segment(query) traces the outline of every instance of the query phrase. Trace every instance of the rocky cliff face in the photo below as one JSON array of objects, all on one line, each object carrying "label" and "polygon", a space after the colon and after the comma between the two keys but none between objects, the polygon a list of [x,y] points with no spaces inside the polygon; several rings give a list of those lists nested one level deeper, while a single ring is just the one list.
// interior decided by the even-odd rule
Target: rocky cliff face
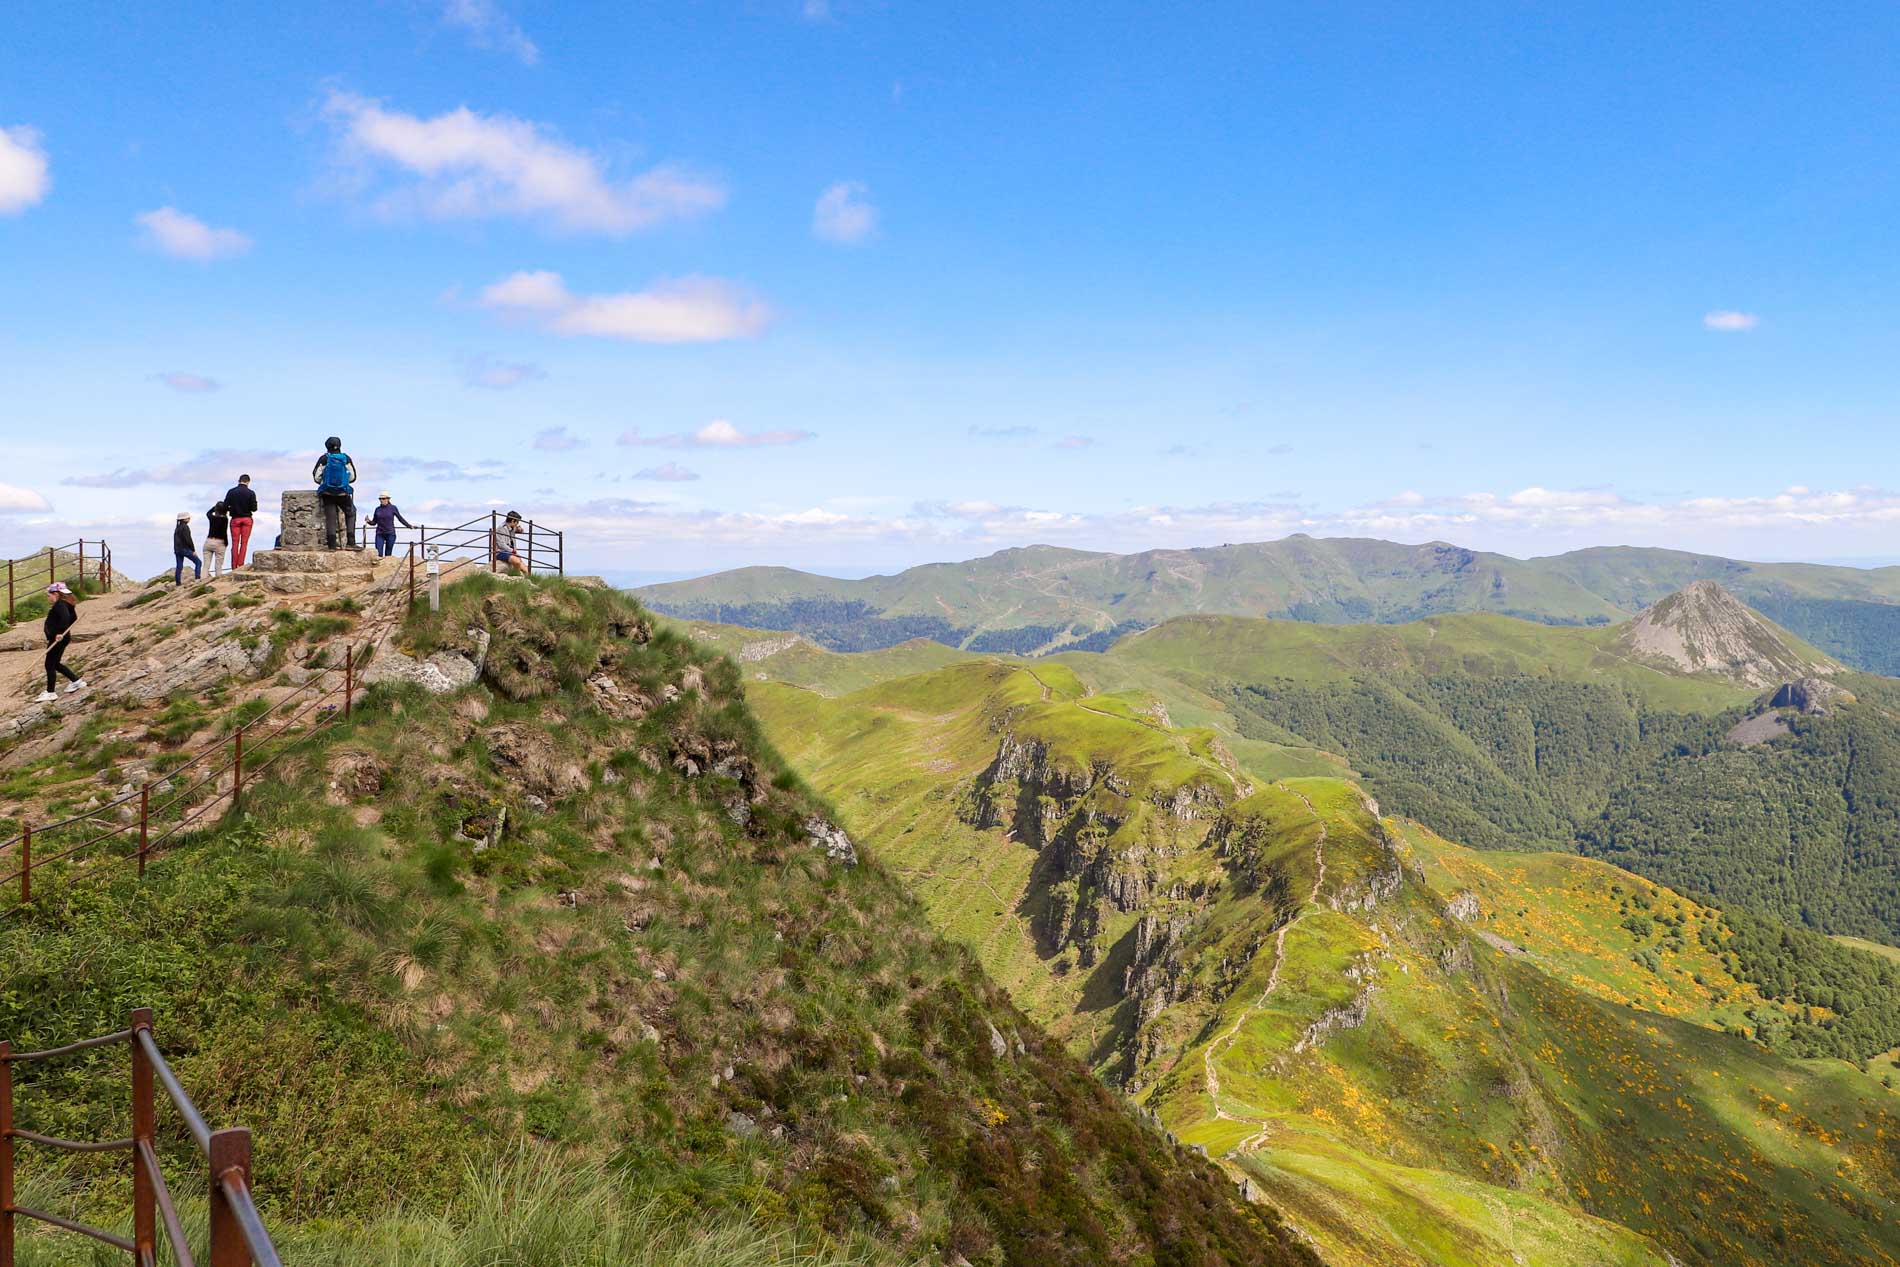
[{"label": "rocky cliff face", "polygon": [[1749,686],[1766,687],[1796,678],[1829,676],[1841,670],[1838,664],[1799,645],[1790,635],[1743,604],[1715,581],[1698,581],[1648,607],[1625,626],[1618,643],[1632,657],[1655,662],[1681,672],[1715,674]]}]

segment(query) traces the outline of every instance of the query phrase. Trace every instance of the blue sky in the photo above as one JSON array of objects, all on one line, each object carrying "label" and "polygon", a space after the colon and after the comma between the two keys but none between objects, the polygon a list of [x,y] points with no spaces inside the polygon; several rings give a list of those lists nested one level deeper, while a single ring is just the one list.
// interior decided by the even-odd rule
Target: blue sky
[{"label": "blue sky", "polygon": [[856,573],[1038,541],[1123,550],[1317,533],[1446,540],[1526,554],[1623,541],[1783,559],[1900,556],[1895,440],[1900,104],[1890,85],[1900,17],[1891,5],[1572,5],[956,4],[791,0],[593,5],[521,0],[386,0],[250,14],[210,5],[10,7],[0,52],[0,529],[22,549],[85,530],[156,571],[176,509],[201,509],[243,467],[275,498],[334,432],[413,518],[450,519],[509,504],[571,530],[581,566],[647,575],[776,562]]}]

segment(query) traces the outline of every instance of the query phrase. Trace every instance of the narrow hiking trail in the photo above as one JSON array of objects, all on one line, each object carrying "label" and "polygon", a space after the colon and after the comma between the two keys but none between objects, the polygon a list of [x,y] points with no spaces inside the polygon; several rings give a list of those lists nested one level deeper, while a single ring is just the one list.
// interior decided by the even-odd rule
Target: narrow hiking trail
[{"label": "narrow hiking trail", "polygon": [[1220,1103],[1221,1088],[1216,1058],[1232,1044],[1247,1021],[1262,1010],[1280,983],[1287,935],[1318,902],[1326,874],[1324,849],[1327,838],[1326,822],[1308,797],[1280,782],[1275,785],[1297,797],[1313,816],[1319,828],[1315,843],[1316,878],[1308,897],[1297,914],[1277,929],[1275,939],[1275,957],[1268,981],[1258,998],[1240,1014],[1224,1034],[1205,1049],[1203,1055],[1205,1088],[1217,1119],[1255,1125],[1258,1129],[1226,1152],[1228,1156],[1253,1150],[1262,1144],[1273,1127],[1264,1119],[1237,1116],[1226,1111]]}]

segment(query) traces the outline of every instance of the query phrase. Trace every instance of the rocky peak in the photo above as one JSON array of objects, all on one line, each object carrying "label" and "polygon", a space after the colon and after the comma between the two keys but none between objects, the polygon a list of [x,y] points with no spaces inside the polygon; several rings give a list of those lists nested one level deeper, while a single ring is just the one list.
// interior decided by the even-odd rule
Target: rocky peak
[{"label": "rocky peak", "polygon": [[1751,609],[1715,581],[1699,580],[1647,607],[1623,628],[1620,643],[1632,656],[1662,663],[1681,672],[1715,674],[1752,687],[1769,687],[1792,679],[1827,676],[1839,671],[1840,666],[1805,647],[1785,631]]}]

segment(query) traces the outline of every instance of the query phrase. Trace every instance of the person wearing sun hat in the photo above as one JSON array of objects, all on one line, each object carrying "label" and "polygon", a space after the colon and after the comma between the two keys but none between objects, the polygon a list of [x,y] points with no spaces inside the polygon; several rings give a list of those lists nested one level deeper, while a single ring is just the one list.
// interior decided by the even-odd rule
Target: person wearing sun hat
[{"label": "person wearing sun hat", "polygon": [[529,570],[527,561],[519,550],[517,538],[522,524],[522,517],[518,511],[510,510],[495,534],[495,561],[506,565],[511,571],[526,574]]},{"label": "person wearing sun hat", "polygon": [[174,535],[174,549],[175,559],[174,582],[175,587],[182,584],[182,567],[188,559],[194,566],[194,580],[202,578],[202,563],[196,553],[195,543],[190,526],[192,517],[191,511],[178,512]]},{"label": "person wearing sun hat", "polygon": [[392,501],[390,492],[386,490],[378,493],[378,504],[366,520],[366,526],[374,528],[374,543],[378,557],[389,557],[393,552],[395,541],[395,525],[399,523],[406,528],[413,528]]},{"label": "person wearing sun hat", "polygon": [[64,582],[56,582],[45,590],[49,600],[49,609],[42,627],[48,649],[45,654],[46,688],[36,702],[44,703],[58,700],[56,689],[59,677],[63,675],[69,682],[65,692],[69,695],[85,688],[87,683],[72,670],[63,664],[63,656],[71,642],[71,630],[77,619],[76,596]]}]

